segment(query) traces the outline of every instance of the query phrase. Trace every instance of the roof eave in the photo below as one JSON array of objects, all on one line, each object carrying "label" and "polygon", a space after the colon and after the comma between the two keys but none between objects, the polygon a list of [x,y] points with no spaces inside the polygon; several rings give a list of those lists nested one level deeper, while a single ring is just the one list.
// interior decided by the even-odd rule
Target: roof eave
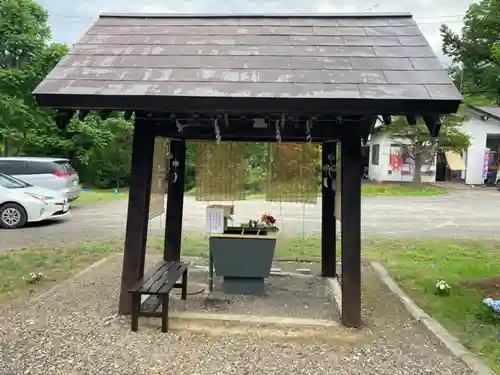
[{"label": "roof eave", "polygon": [[229,13],[104,13],[99,16],[99,18],[180,18],[229,18],[233,19],[244,18],[307,18],[363,18],[413,18],[412,14],[407,12],[379,13],[308,13],[304,14],[294,13],[273,13],[269,14],[257,13],[243,13],[239,14]]},{"label": "roof eave", "polygon": [[268,97],[203,97],[181,96],[133,95],[100,95],[78,94],[54,94],[34,93],[37,103],[42,107],[62,109],[113,110],[134,110],[174,112],[252,112],[279,113],[283,112],[294,113],[309,113],[313,114],[328,113],[367,114],[406,115],[441,114],[456,113],[461,103],[459,99],[448,100],[430,99],[390,99],[291,97],[272,98]]},{"label": "roof eave", "polygon": [[500,121],[500,116],[497,116],[497,115],[484,110],[478,107],[471,105],[467,105],[467,107],[468,107],[475,111],[479,114],[485,116],[487,116],[496,120]]}]

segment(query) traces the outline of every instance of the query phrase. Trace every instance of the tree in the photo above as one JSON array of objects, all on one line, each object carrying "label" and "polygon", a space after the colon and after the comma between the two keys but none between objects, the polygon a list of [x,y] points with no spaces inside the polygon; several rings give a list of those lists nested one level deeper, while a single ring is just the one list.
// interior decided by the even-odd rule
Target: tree
[{"label": "tree", "polygon": [[460,131],[460,127],[467,119],[466,115],[453,114],[446,117],[443,121],[439,136],[436,138],[431,137],[425,123],[421,120],[417,121],[417,125],[409,125],[405,117],[400,117],[394,118],[391,124],[382,127],[382,131],[389,133],[391,138],[391,142],[397,144],[406,149],[408,157],[413,160],[414,166],[414,183],[421,184],[421,168],[427,158],[434,158],[438,150],[446,151],[451,150],[460,152],[469,147],[470,143],[470,137],[466,134]]},{"label": "tree", "polygon": [[66,131],[60,131],[54,123],[54,110],[40,108],[31,93],[68,51],[67,45],[50,42],[51,35],[47,12],[34,1],[28,0],[0,0],[0,141],[4,141],[4,154],[67,157],[79,171],[84,181],[100,187],[108,187],[126,184],[130,173],[130,155],[132,132],[132,124],[122,118],[122,114],[113,114],[110,118],[103,120],[93,113],[83,121],[73,118]]},{"label": "tree", "polygon": [[455,68],[455,82],[465,95],[481,95],[491,101],[500,101],[500,63],[492,47],[500,37],[500,0],[482,0],[471,5],[467,11],[464,20],[464,25],[461,31],[460,35],[452,31],[448,26],[443,24],[440,29],[443,42],[443,54],[452,57]]},{"label": "tree", "polygon": [[30,134],[43,127],[55,127],[52,118],[52,111],[39,108],[36,103],[31,93],[47,74],[67,51],[67,46],[60,44],[49,44],[51,35],[48,23],[48,13],[35,2],[30,0],[0,0],[0,59],[0,136],[5,142],[5,154],[11,153],[13,144],[15,148],[14,154],[20,154]]}]

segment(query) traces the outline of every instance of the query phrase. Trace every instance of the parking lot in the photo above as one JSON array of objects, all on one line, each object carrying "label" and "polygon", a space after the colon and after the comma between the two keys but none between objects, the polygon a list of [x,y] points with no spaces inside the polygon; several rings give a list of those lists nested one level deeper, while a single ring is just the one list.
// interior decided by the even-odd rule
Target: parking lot
[{"label": "parking lot", "polygon": [[[446,195],[431,197],[363,197],[362,228],[363,236],[394,237],[500,237],[498,214],[500,210],[500,193],[493,190],[472,190],[453,191]],[[127,209],[127,200],[105,202],[94,205],[73,207],[70,218],[57,222],[46,222],[33,225],[17,230],[0,230],[0,251],[15,248],[25,248],[41,245],[57,245],[64,243],[120,238],[124,235]],[[297,235],[319,234],[321,230],[321,204],[307,205],[267,202],[263,200],[235,202],[235,223],[246,222],[251,219],[258,219],[264,213],[269,213],[275,216],[282,235],[292,236]],[[208,202],[199,202],[190,196],[185,198],[183,232],[202,234],[204,230],[205,208]],[[162,235],[165,221],[164,215],[150,221],[150,234]]]}]

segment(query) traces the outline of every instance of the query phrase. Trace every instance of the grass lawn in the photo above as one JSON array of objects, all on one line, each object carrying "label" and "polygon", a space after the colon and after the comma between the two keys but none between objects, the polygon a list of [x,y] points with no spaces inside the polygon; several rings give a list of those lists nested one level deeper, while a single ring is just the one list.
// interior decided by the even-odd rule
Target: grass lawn
[{"label": "grass lawn", "polygon": [[116,197],[114,193],[114,189],[93,189],[90,191],[81,191],[79,199],[73,202],[72,201],[72,205],[77,205],[90,204],[97,203],[102,201],[117,200],[124,199],[128,198],[128,192],[120,192]]},{"label": "grass lawn", "polygon": [[[397,184],[362,184],[362,195],[365,196],[433,196],[443,194],[444,190],[438,187],[428,185],[416,186],[409,184]],[[249,193],[246,199],[265,199],[265,193]],[[187,196],[195,196],[196,192],[195,188],[185,193]]]},{"label": "grass lawn", "polygon": [[365,196],[432,196],[439,195],[443,193],[443,189],[433,186],[428,185],[418,186],[414,186],[410,184],[363,184],[362,187],[362,195]]},{"label": "grass lawn", "polygon": [[[495,291],[500,295],[499,286],[490,285],[486,293],[487,283],[471,283],[495,277],[500,281],[500,242],[492,240],[481,240],[363,239],[363,256],[379,261],[386,266],[390,274],[421,308],[433,316],[458,337],[464,345],[483,358],[496,372],[500,374],[500,325],[479,320],[476,315],[483,299]],[[38,291],[57,281],[63,280],[82,269],[109,254],[121,252],[123,241],[84,244],[70,248],[46,248],[17,250],[0,254],[0,300]],[[276,250],[276,258],[282,260],[320,260],[320,239],[315,236],[279,239]],[[183,255],[207,257],[207,240],[201,236],[186,236],[183,240]],[[446,280],[451,287],[450,296],[438,296],[434,294],[436,280]],[[29,284],[26,280],[32,272],[42,272],[46,278],[36,285]],[[160,253],[162,242],[158,239],[151,239],[148,251]]]},{"label": "grass lawn", "polygon": [[[418,187],[404,184],[366,184],[362,186],[362,196],[432,196],[442,194],[443,190],[437,187],[424,185],[422,187]],[[82,191],[78,200],[74,201],[71,205],[80,205],[97,203],[103,201],[126,199],[128,198],[128,192],[119,192],[118,196],[114,196],[114,189],[92,189],[92,191]],[[256,193],[254,194],[248,194],[246,199],[265,199],[265,193]],[[188,196],[195,196],[197,190],[193,189],[185,193]]]},{"label": "grass lawn", "polygon": [[[370,257],[379,261],[386,266],[390,274],[417,304],[436,319],[455,335],[468,348],[480,356],[496,373],[500,374],[500,319],[495,323],[485,322],[477,317],[485,297],[500,299],[500,244],[498,240],[450,240],[432,241],[428,240],[406,241],[389,240],[385,241],[367,240],[365,244],[366,254]],[[437,280],[445,280],[451,287],[450,296],[438,296],[434,294]]]},{"label": "grass lawn", "polygon": [[[49,284],[63,280],[110,254],[118,250],[117,243],[107,242],[82,244],[72,247],[48,248],[21,249],[0,253],[0,301],[20,295],[34,293],[45,287]],[[29,284],[30,273],[42,273],[43,277],[37,284]]]}]

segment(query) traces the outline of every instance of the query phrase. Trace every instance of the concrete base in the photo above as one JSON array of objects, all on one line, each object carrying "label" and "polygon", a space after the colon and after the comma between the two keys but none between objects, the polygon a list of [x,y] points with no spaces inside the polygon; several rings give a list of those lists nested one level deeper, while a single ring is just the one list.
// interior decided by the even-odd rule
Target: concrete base
[{"label": "concrete base", "polygon": [[234,322],[248,324],[263,324],[276,325],[291,326],[314,327],[342,327],[337,321],[321,319],[297,318],[289,317],[267,316],[246,315],[234,314],[210,313],[171,312],[169,314],[169,318],[191,320],[210,320],[224,322]]},{"label": "concrete base", "polygon": [[223,277],[223,289],[224,293],[230,294],[241,295],[251,295],[262,296],[264,293],[265,284],[264,282],[264,278],[243,278],[227,277]]},{"label": "concrete base", "polygon": [[333,278],[327,278],[327,292],[329,295],[329,299],[333,301],[334,302],[336,306],[340,316],[342,316],[342,289],[340,285],[339,280],[335,277]]}]

